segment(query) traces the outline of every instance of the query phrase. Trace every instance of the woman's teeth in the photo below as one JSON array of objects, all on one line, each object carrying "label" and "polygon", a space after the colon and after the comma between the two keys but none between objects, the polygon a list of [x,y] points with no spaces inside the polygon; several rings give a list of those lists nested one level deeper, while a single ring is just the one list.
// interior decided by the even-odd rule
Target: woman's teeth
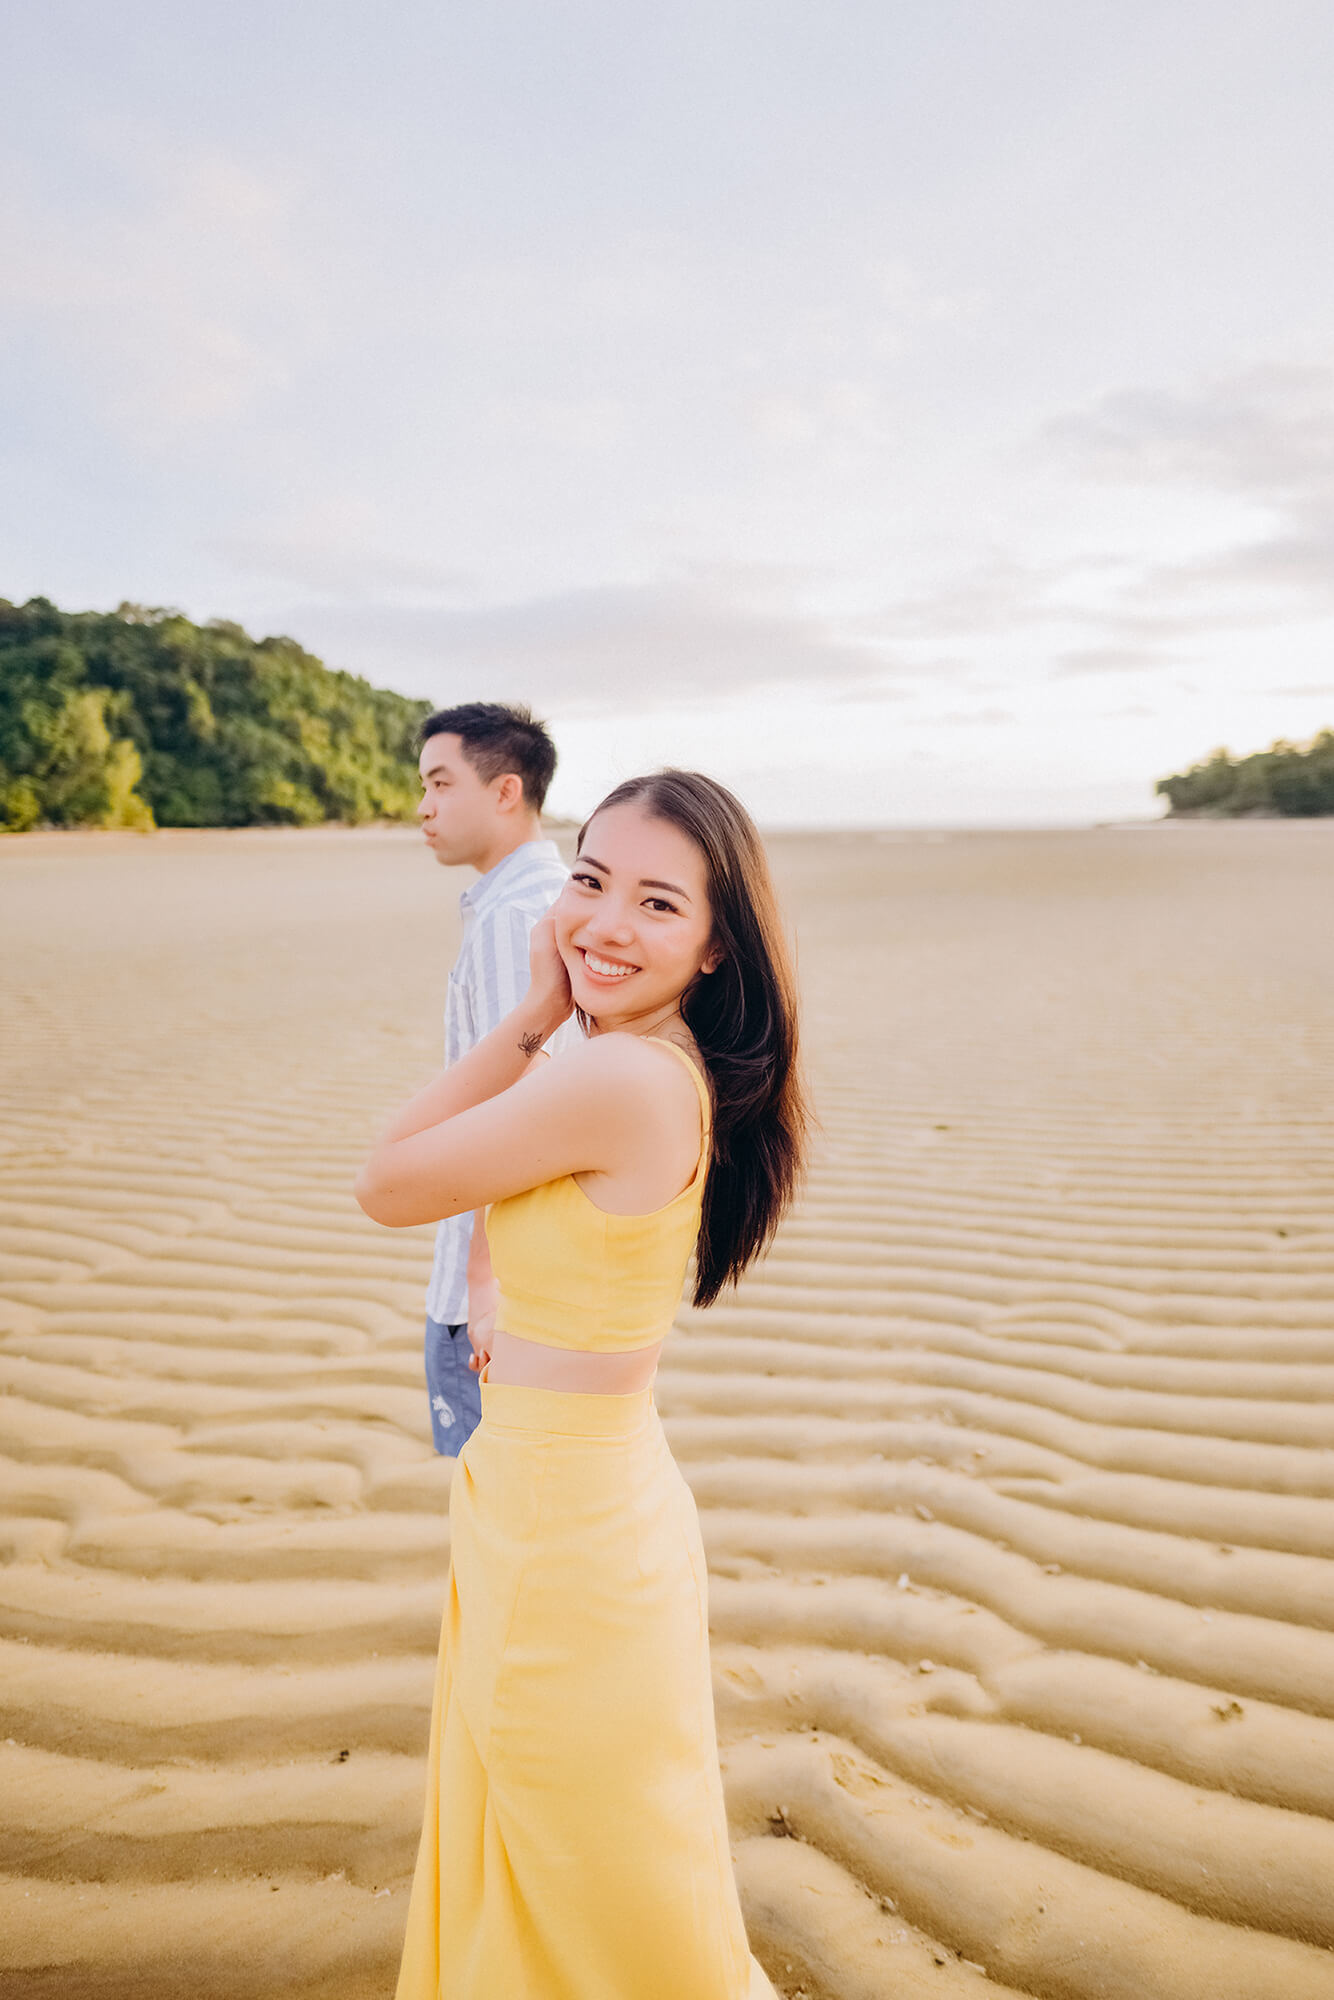
[{"label": "woman's teeth", "polygon": [[609,977],[625,977],[637,970],[634,966],[614,964],[600,959],[590,952],[585,951],[585,960],[588,967],[600,976]]}]

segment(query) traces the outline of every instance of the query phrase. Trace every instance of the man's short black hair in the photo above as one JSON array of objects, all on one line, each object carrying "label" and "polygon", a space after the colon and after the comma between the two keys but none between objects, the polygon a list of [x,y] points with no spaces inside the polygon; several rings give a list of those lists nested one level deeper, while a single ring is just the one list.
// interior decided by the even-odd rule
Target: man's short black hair
[{"label": "man's short black hair", "polygon": [[503,774],[514,773],[521,777],[524,797],[535,812],[541,810],[556,767],[556,748],[544,724],[536,720],[528,708],[485,702],[469,702],[436,712],[425,720],[419,732],[419,747],[436,734],[453,734],[460,738],[465,758],[486,785]]}]

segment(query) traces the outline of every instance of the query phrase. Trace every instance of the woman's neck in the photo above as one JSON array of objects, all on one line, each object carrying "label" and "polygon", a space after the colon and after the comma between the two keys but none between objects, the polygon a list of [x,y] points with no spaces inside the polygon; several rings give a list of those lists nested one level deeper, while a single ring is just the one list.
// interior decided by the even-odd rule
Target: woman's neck
[{"label": "woman's neck", "polygon": [[661,1038],[676,1029],[690,1038],[679,1005],[668,1005],[638,1018],[608,1024],[600,1022],[596,1017],[590,1017],[590,1034],[616,1032],[630,1033],[644,1038],[653,1037]]}]

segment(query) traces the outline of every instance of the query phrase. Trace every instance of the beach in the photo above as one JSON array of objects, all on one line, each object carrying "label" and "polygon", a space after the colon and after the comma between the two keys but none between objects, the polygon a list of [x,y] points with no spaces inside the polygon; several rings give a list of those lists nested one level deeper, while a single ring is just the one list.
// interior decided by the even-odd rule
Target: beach
[{"label": "beach", "polygon": [[[1334,821],[1124,826],[1068,832],[774,836],[775,872],[796,933],[820,1136],[807,1188],[766,1263],[707,1315],[683,1307],[657,1381],[664,1427],[699,1504],[708,1559],[716,1706],[735,1859],[753,1946],[785,2000],[954,2000],[1001,1993],[1084,2000],[1334,2000]],[[0,843],[0,1107],[0,1991],[7,2000],[378,2000],[392,1993],[419,1824],[430,1693],[447,1557],[449,1464],[432,1453],[420,1358],[430,1230],[381,1231],[351,1201],[350,1180],[385,1112],[435,1067],[464,875],[438,870],[410,829],[17,835]]]}]

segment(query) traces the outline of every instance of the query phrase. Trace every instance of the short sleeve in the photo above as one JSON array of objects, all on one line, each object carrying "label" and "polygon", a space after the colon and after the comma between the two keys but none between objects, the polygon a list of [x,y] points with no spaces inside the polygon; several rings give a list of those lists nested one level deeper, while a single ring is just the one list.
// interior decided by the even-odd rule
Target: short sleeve
[{"label": "short sleeve", "polygon": [[479,1041],[494,1029],[526,994],[530,983],[529,951],[531,930],[538,917],[513,904],[490,911],[479,921],[472,943],[471,1008],[475,1038]]}]

